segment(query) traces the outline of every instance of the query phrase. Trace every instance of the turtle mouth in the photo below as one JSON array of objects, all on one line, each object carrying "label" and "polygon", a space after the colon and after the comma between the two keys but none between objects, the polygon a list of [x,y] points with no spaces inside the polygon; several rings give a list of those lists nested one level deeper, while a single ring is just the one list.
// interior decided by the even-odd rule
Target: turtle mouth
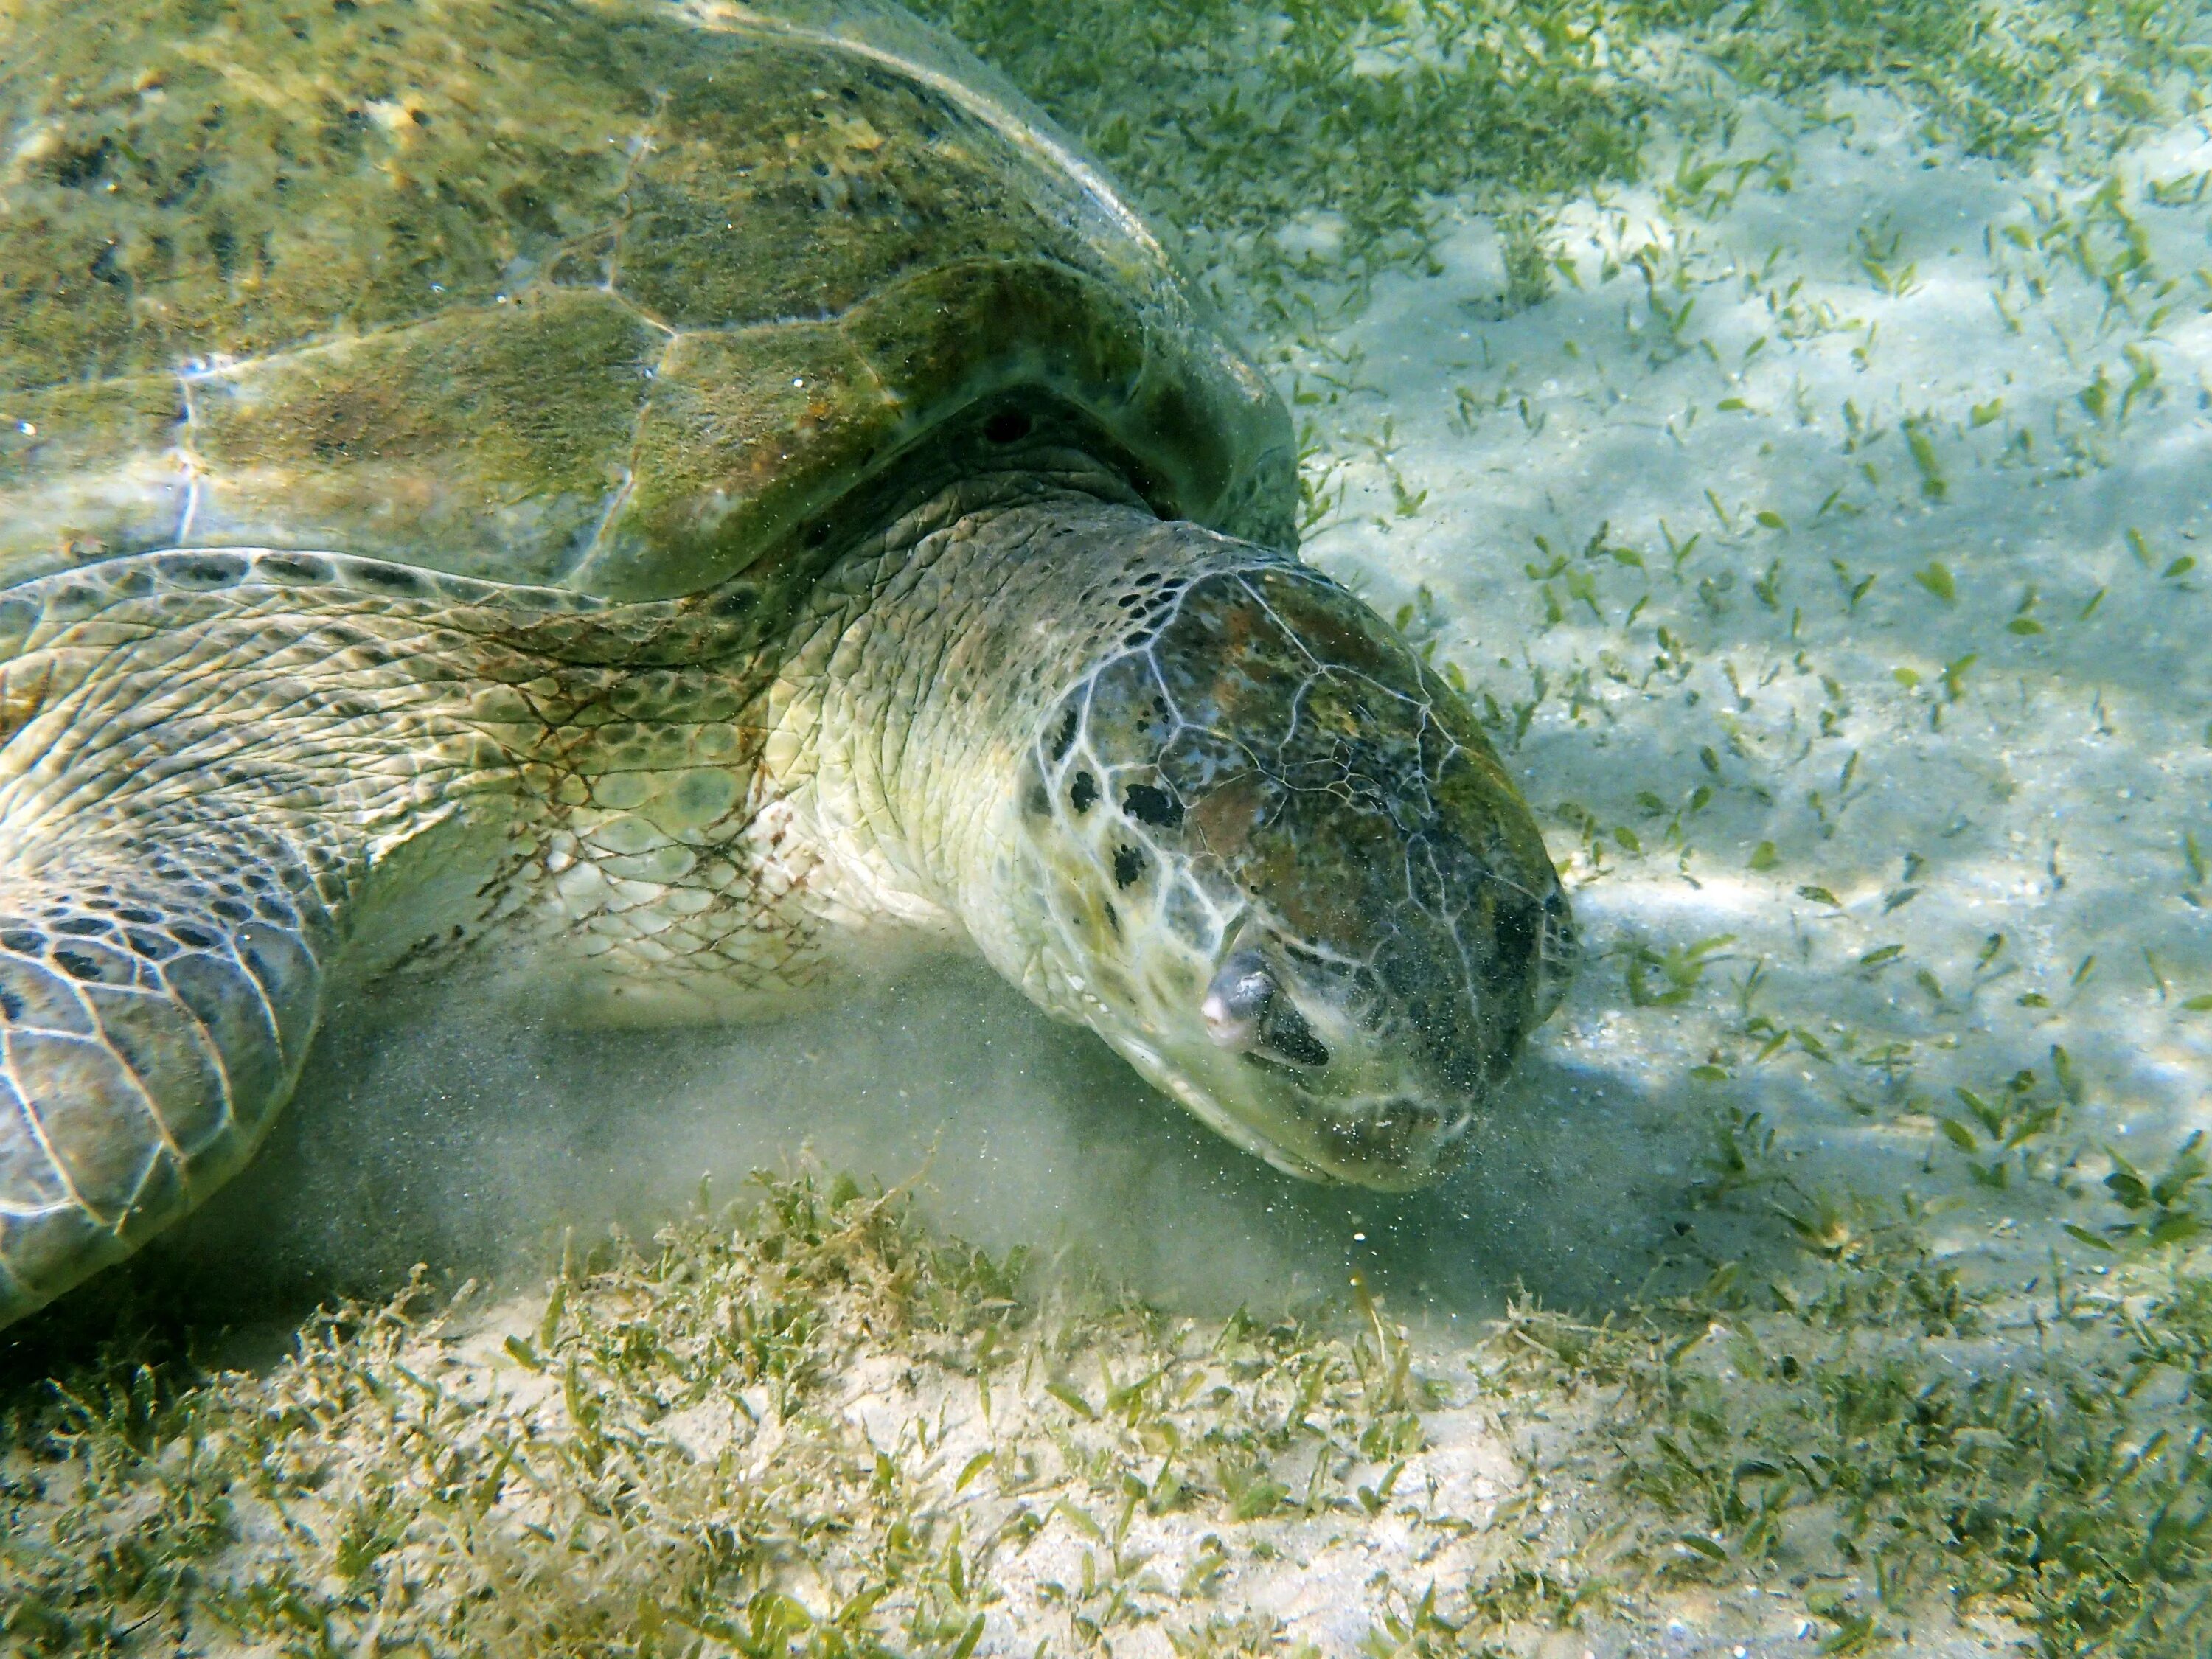
[{"label": "turtle mouth", "polygon": [[1364,1102],[1329,1101],[1299,1123],[1292,1138],[1256,1134],[1252,1149],[1274,1167],[1305,1180],[1384,1191],[1412,1191],[1431,1184],[1455,1169],[1462,1157],[1471,1111],[1446,1109],[1410,1094]]},{"label": "turtle mouth", "polygon": [[1431,1184],[1456,1167],[1476,1106],[1471,1100],[1440,1101],[1403,1089],[1372,1096],[1350,1097],[1325,1093],[1319,1068],[1285,1060],[1255,1044],[1210,1067],[1175,1066],[1144,1042],[1109,1039],[1138,1071],[1227,1141],[1286,1175],[1320,1184],[1346,1184],[1378,1191],[1411,1191]]},{"label": "turtle mouth", "polygon": [[1430,1183],[1452,1167],[1478,1102],[1449,1088],[1440,1092],[1378,1029],[1373,1007],[1350,986],[1324,982],[1250,932],[1218,959],[1195,1009],[1206,1043],[1170,1065],[1141,1042],[1123,1047],[1134,1065],[1223,1136],[1284,1172],[1308,1181],[1403,1191]]},{"label": "turtle mouth", "polygon": [[1340,1103],[1316,1126],[1317,1139],[1326,1152],[1328,1167],[1336,1179],[1380,1190],[1408,1190],[1430,1184],[1454,1169],[1462,1158],[1473,1113],[1471,1108],[1448,1109],[1407,1094],[1363,1103],[1359,1110],[1346,1112]]}]

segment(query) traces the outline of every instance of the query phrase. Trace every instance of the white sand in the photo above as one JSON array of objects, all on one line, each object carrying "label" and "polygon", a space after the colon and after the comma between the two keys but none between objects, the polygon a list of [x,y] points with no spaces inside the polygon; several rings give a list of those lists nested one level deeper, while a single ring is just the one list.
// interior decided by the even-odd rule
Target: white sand
[{"label": "white sand", "polygon": [[[1532,1110],[1639,1168],[1656,1195],[1684,1172],[1676,1132],[1726,1104],[1759,1113],[1805,1160],[1799,1181],[1972,1196],[1957,1232],[2033,1273],[2053,1193],[1974,1188],[1927,1114],[1972,1121],[1955,1095],[2036,1067],[2052,1101],[2051,1047],[2068,1051],[2082,1090],[2059,1160],[2111,1143],[2154,1158],[2204,1126],[2212,1016],[2182,1006],[2212,989],[2212,936],[2184,836],[2212,843],[2212,569],[2166,571],[2212,556],[2212,337],[2204,207],[2146,200],[2153,181],[2200,185],[2212,146],[2194,125],[2126,154],[2111,203],[1917,141],[1911,112],[1884,95],[1834,94],[1820,123],[1750,106],[1720,174],[1687,201],[1657,183],[1577,206],[1556,245],[1581,285],[1505,321],[1482,320],[1504,278],[1486,228],[1470,221],[1440,249],[1443,276],[1386,281],[1365,316],[1307,360],[1310,389],[1348,360],[1360,390],[1316,410],[1347,490],[1309,554],[1389,608],[1432,591],[1438,652],[1508,710],[1549,686],[1513,759],[1571,881],[1593,958],[1573,1000],[1535,1046]],[[1619,953],[1732,936],[1680,1006],[1633,1006]],[[2070,258],[2071,237],[2109,268],[2133,228],[2148,258],[2112,298]],[[1759,966],[1753,1014],[1814,1036],[1827,1058],[1748,1032],[1736,988]],[[1911,453],[1908,422],[1923,433],[1941,493]],[[1884,293],[1862,258],[1869,248],[1898,280]],[[1399,517],[1393,487],[1426,498]],[[1547,586],[1565,617],[1545,624]]]}]

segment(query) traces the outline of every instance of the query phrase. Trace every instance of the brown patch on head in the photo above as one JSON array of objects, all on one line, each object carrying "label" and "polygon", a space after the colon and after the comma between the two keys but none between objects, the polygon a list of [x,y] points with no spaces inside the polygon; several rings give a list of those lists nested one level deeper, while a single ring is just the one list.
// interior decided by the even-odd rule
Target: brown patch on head
[{"label": "brown patch on head", "polygon": [[1340,603],[1318,603],[1313,582],[1273,571],[1262,574],[1255,581],[1269,605],[1302,645],[1320,661],[1389,684],[1403,682],[1408,676],[1411,655],[1366,621],[1368,617],[1348,616]]},{"label": "brown patch on head", "polygon": [[1270,793],[1267,783],[1256,773],[1247,772],[1206,793],[1185,814],[1200,848],[1225,860],[1236,860],[1245,853]]},{"label": "brown patch on head", "polygon": [[1400,854],[1389,821],[1377,812],[1362,810],[1333,793],[1307,793],[1292,796],[1258,836],[1239,875],[1289,927],[1308,939],[1326,942],[1352,956],[1365,957],[1370,942],[1389,927],[1389,915],[1400,901],[1395,885]]}]

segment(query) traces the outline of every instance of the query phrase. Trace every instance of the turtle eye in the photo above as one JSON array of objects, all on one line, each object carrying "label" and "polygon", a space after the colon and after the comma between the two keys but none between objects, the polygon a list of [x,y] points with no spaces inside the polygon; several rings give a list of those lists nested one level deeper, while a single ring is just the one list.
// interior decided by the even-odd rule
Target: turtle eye
[{"label": "turtle eye", "polygon": [[1210,983],[1200,1011],[1212,1040],[1219,1047],[1236,1052],[1248,1051],[1260,1041],[1261,1020],[1277,997],[1277,986],[1258,951],[1239,951],[1225,958]]},{"label": "turtle eye", "polygon": [[1330,1051],[1313,1032],[1291,999],[1285,994],[1259,951],[1237,951],[1225,958],[1210,984],[1200,1011],[1215,1044],[1257,1060],[1267,1056],[1306,1068],[1327,1066]]}]

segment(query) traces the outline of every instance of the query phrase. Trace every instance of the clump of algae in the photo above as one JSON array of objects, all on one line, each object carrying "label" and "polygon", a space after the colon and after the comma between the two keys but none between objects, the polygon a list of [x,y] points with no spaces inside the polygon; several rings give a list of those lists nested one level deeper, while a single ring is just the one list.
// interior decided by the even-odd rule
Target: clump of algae
[{"label": "clump of algae", "polygon": [[[1516,1653],[1565,1626],[1641,1627],[1747,1592],[1836,1652],[1881,1651],[1945,1629],[2025,1640],[2046,1655],[2170,1655],[2210,1638],[2212,1279],[2203,1259],[2148,1248],[2124,1272],[2021,1291],[1977,1287],[1930,1254],[1911,1216],[1841,1200],[1802,1216],[1803,1271],[1753,1287],[1729,1265],[1692,1289],[1589,1322],[1520,1304],[1467,1347],[1431,1346],[1353,1285],[1348,1304],[1272,1318],[1177,1319],[1092,1285],[1047,1289],[1020,1254],[998,1259],[925,1230],[906,1195],[805,1175],[761,1178],[746,1202],[696,1213],[643,1246],[617,1237],[567,1257],[543,1295],[507,1299],[415,1281],[388,1302],[319,1313],[265,1373],[210,1372],[118,1346],[10,1388],[0,1456],[0,1637],[24,1653],[842,1655],[1112,1651],[1134,1638],[1189,1656],[1359,1650],[1379,1656]],[[1351,1601],[1316,1630],[1311,1586],[1339,1602]]]}]

